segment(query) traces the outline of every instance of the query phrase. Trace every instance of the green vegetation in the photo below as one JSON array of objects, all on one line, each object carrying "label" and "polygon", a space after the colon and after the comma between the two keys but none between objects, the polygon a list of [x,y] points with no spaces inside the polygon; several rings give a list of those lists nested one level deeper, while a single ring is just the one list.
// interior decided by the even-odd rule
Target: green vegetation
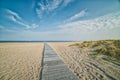
[{"label": "green vegetation", "polygon": [[68,46],[71,46],[69,47],[74,46],[79,46],[81,48],[85,48],[90,46],[92,42],[93,41],[85,41],[81,43],[76,43]]},{"label": "green vegetation", "polygon": [[116,58],[108,56],[106,57],[101,58],[107,61],[110,61],[117,64],[117,62],[120,63],[120,58]]},{"label": "green vegetation", "polygon": [[[117,57],[116,58],[120,57],[120,40],[105,40],[107,41],[104,40],[102,41],[96,41],[98,42],[94,45],[98,45],[95,47],[98,47],[95,51],[101,54],[106,55],[113,57]],[[93,46],[92,47],[93,49]]]},{"label": "green vegetation", "polygon": [[69,47],[74,46],[80,46],[80,44],[78,43],[74,43],[76,44],[69,45]]},{"label": "green vegetation", "polygon": [[93,55],[95,55],[95,56],[99,54],[101,55],[105,55],[113,58],[110,59],[115,58],[120,60],[119,57],[120,59],[120,40],[100,40],[98,41],[85,41],[81,43],[72,44],[71,46],[79,46],[81,48],[88,48],[93,50]]},{"label": "green vegetation", "polygon": [[120,48],[120,40],[114,40],[113,42],[116,47],[119,48]]}]

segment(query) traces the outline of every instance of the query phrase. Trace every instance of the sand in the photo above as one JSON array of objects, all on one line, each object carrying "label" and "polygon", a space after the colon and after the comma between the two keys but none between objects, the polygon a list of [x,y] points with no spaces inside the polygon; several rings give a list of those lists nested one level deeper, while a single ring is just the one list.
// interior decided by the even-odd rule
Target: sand
[{"label": "sand", "polygon": [[28,42],[24,43],[0,43],[0,80],[39,80],[39,78],[41,67],[41,62],[43,53],[43,49],[44,45],[43,43],[29,43],[31,42],[27,43]]},{"label": "sand", "polygon": [[[40,73],[42,65],[41,64],[42,61],[44,44],[42,43],[0,43],[0,80],[39,80],[40,78]],[[89,49],[81,49],[77,47],[69,47],[69,45],[75,43],[73,42],[55,42],[53,43],[49,43],[49,44],[58,55],[64,62],[73,73],[81,80],[119,80],[120,78],[120,64],[115,64],[111,62],[103,60],[100,56],[95,58],[92,58],[88,55],[90,54]]]},{"label": "sand", "polygon": [[73,73],[81,80],[119,80],[120,78],[120,65],[115,64],[111,62],[106,61],[102,59],[101,58],[100,56],[95,58],[95,59],[92,58],[88,55],[90,54],[89,49],[83,49],[81,50],[77,47],[69,47],[70,44],[73,44],[73,41],[72,43],[68,42],[69,43],[65,42],[58,42],[60,43],[56,42],[57,43],[53,42],[55,43],[49,43],[49,44],[56,52],[61,58],[68,66]]}]

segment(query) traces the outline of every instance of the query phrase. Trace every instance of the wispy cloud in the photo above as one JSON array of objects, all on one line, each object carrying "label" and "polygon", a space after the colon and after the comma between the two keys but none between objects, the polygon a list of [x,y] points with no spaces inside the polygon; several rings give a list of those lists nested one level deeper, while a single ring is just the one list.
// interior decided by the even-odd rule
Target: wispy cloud
[{"label": "wispy cloud", "polygon": [[[59,29],[52,31],[45,31],[41,32],[37,31],[34,32],[30,30],[24,31],[23,31],[20,33],[18,33],[14,35],[12,33],[13,39],[12,37],[13,41],[15,37],[16,40],[16,38],[21,40],[22,39],[18,37],[20,36],[24,37],[24,40],[90,40],[107,39],[120,39],[120,31],[119,33],[120,27],[120,12],[117,13],[113,13],[103,16],[93,19],[81,21],[71,22],[70,24],[70,22],[65,24],[59,25]],[[4,37],[3,35],[3,39],[6,39],[5,35]],[[12,39],[9,36],[7,37],[10,39]],[[36,26],[34,23],[33,26]]]},{"label": "wispy cloud", "polygon": [[78,19],[87,15],[87,14],[86,10],[88,9],[85,9],[79,12],[80,13],[75,14],[71,17],[64,22],[67,22],[72,21]]},{"label": "wispy cloud", "polygon": [[19,14],[16,13],[11,10],[7,9],[6,10],[7,12],[18,19],[21,20],[21,16],[20,18]]},{"label": "wispy cloud", "polygon": [[42,16],[44,13],[52,11],[58,8],[62,1],[63,0],[45,0],[45,4],[44,1],[42,1],[37,4],[39,7],[40,8],[36,8],[36,12],[39,17],[42,18]]},{"label": "wispy cloud", "polygon": [[13,16],[9,16],[8,18],[14,22],[26,27],[28,29],[31,27],[29,25],[22,22],[18,20]]},{"label": "wispy cloud", "polygon": [[67,6],[68,4],[74,1],[75,0],[64,0],[63,3],[63,7]]},{"label": "wispy cloud", "polygon": [[40,26],[34,23],[30,26],[33,28],[33,29],[38,27]]},{"label": "wispy cloud", "polygon": [[37,6],[38,4],[39,8],[36,8],[36,12],[39,17],[41,18],[44,13],[53,11],[57,9],[58,8],[64,7],[68,5],[69,3],[73,1],[74,0],[44,0],[43,2],[43,0],[39,2],[38,2]]},{"label": "wispy cloud", "polygon": [[120,26],[120,12],[116,12],[118,13],[113,13],[103,16],[93,19],[80,21],[81,20],[73,22],[69,22],[65,24],[59,26],[62,30],[66,30],[69,31],[70,30],[72,32],[76,32],[76,31],[85,33],[84,32],[84,31],[88,32],[89,31],[93,31],[104,30],[108,30],[113,28],[120,27],[119,24]]},{"label": "wispy cloud", "polygon": [[8,18],[12,21],[16,23],[25,27],[27,28],[25,29],[34,29],[38,27],[40,26],[34,23],[33,24],[29,24],[25,23],[23,19],[21,19],[23,18],[19,16],[19,14],[11,10],[7,9],[6,10],[9,15]]},{"label": "wispy cloud", "polygon": [[[26,31],[22,32],[21,36],[22,35],[23,37],[25,33],[26,34],[25,36],[27,37],[24,37],[30,40],[32,39],[43,40],[87,40],[108,39],[120,39],[120,31],[119,33],[120,25],[119,27],[120,23],[120,12],[116,13],[114,13],[99,17],[95,19],[86,20],[82,21],[78,21],[64,24],[60,25],[58,29],[53,31],[46,31],[40,32]],[[37,36],[34,36],[35,35]]]}]

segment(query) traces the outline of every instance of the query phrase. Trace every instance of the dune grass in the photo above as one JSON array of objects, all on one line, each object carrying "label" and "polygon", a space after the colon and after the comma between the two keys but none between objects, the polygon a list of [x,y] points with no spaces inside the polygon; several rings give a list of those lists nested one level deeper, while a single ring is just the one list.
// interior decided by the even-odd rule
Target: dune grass
[{"label": "dune grass", "polygon": [[71,46],[78,46],[83,49],[86,48],[88,48],[93,50],[93,55],[95,55],[95,56],[100,54],[101,55],[105,55],[110,57],[115,58],[118,60],[120,60],[119,58],[120,56],[120,40],[101,40],[97,41],[85,41],[81,43],[78,43],[70,45]]}]

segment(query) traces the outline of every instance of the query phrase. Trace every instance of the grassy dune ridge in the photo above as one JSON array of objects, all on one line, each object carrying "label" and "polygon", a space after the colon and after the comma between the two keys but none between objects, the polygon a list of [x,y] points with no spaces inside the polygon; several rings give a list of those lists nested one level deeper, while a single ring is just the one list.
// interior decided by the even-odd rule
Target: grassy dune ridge
[{"label": "grassy dune ridge", "polygon": [[87,48],[92,49],[94,53],[95,51],[97,55],[98,54],[101,54],[106,55],[112,57],[119,58],[120,56],[120,40],[100,40],[98,41],[85,41],[81,43],[78,43],[70,45],[68,46],[76,46],[82,48],[82,49]]},{"label": "grassy dune ridge", "polygon": [[41,63],[43,48],[44,44],[42,43],[24,43],[20,42],[22,43],[0,43],[0,80],[38,80],[39,78],[39,76],[41,68]]}]

